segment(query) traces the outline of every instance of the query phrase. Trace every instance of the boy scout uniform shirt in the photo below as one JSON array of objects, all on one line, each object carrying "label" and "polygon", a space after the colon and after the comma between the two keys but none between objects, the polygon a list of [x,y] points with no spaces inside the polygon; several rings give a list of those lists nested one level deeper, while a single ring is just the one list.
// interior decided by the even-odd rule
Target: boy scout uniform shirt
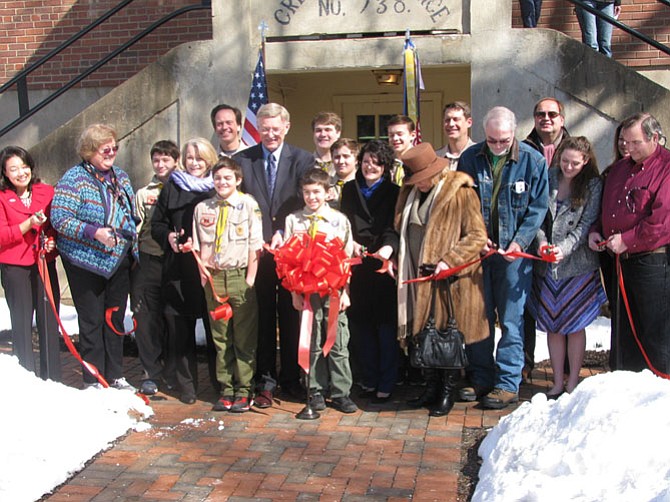
[{"label": "boy scout uniform shirt", "polygon": [[160,246],[151,236],[151,220],[158,198],[164,184],[154,176],[148,185],[138,190],[136,196],[136,216],[139,218],[140,222],[137,228],[139,251],[154,256],[163,256],[163,250]]},{"label": "boy scout uniform shirt", "polygon": [[[201,259],[207,268],[219,270],[228,270],[248,267],[249,252],[261,250],[263,243],[261,214],[258,204],[252,196],[235,191],[226,201],[217,196],[203,201],[196,205],[194,212],[193,235],[193,246],[196,251],[200,251]],[[216,230],[220,211],[224,210],[223,202],[228,204],[228,212],[224,230],[221,239],[220,249],[216,250]]]},{"label": "boy scout uniform shirt", "polygon": [[293,213],[286,217],[285,232],[285,240],[294,234],[309,232],[312,222],[316,221],[316,231],[325,234],[328,241],[338,237],[343,242],[345,252],[350,258],[353,253],[353,241],[351,227],[349,220],[344,214],[332,208],[325,202],[315,213],[307,208]]}]

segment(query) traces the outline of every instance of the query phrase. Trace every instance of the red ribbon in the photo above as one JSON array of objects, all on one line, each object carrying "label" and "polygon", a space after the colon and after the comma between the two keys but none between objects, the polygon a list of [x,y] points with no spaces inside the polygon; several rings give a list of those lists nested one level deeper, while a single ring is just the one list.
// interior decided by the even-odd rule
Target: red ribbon
[{"label": "red ribbon", "polygon": [[[500,254],[497,249],[491,248],[485,255],[470,262],[442,271],[438,273],[403,281],[403,284],[426,282],[432,280],[442,280],[454,275],[468,267],[477,264],[495,254]],[[537,256],[520,251],[515,251],[507,253],[503,255],[518,258],[524,258],[541,261],[550,262],[556,262],[556,256],[553,251],[553,246],[543,246],[540,248],[541,256]]]},{"label": "red ribbon", "polygon": [[112,315],[120,309],[120,307],[117,306],[106,309],[105,314],[105,319],[107,324],[112,331],[116,334],[122,336],[132,334],[136,330],[137,326],[137,321],[133,316],[133,329],[127,332],[122,332],[116,329],[113,323],[112,319]]},{"label": "red ribbon", "polygon": [[[623,301],[627,314],[632,333],[637,344],[649,369],[656,375],[665,379],[670,379],[670,375],[664,373],[654,367],[651,362],[638,336],[633,320],[628,298],[624,284],[622,271],[620,261],[620,255],[617,253],[615,262],[617,277]],[[617,347],[617,350],[621,350],[621,347]]]},{"label": "red ribbon", "polygon": [[232,318],[233,314],[231,306],[227,302],[229,298],[228,296],[224,297],[220,297],[216,292],[214,285],[212,276],[208,269],[204,265],[199,255],[193,248],[191,243],[182,244],[182,250],[185,252],[191,252],[195,259],[200,272],[205,276],[211,287],[213,297],[217,302],[222,304],[210,312],[210,316],[214,321],[221,320],[228,320]]},{"label": "red ribbon", "polygon": [[374,258],[381,261],[382,265],[376,272],[380,274],[384,274],[388,272],[392,265],[391,261],[390,259],[386,259],[375,253],[371,253],[365,252],[363,256]]},{"label": "red ribbon", "polygon": [[327,241],[325,233],[317,232],[312,239],[307,233],[294,234],[279,248],[273,250],[266,247],[274,256],[278,276],[287,290],[303,296],[303,305],[298,358],[299,366],[309,374],[310,348],[314,316],[309,299],[310,295],[316,293],[322,297],[329,295],[329,307],[326,338],[322,350],[324,357],[328,355],[336,340],[340,298],[340,290],[346,286],[351,274],[351,267],[358,260],[349,258],[344,250],[344,246],[341,240],[337,238]]},{"label": "red ribbon", "polygon": [[[53,297],[53,292],[49,274],[47,269],[45,256],[47,251],[43,249],[39,253],[39,258],[37,262],[39,275],[41,276],[46,295],[62,334],[66,346],[70,352],[91,375],[95,377],[104,388],[109,388],[109,384],[99,371],[95,365],[84,360],[75,347],[61,320],[60,316]],[[148,397],[138,391],[134,394],[142,399],[146,405],[150,404]]]},{"label": "red ribbon", "polygon": [[51,307],[61,331],[65,344],[70,352],[82,365],[91,375],[95,377],[104,388],[110,387],[108,383],[93,364],[85,361],[78,352],[73,343],[62,322],[55,304],[53,296],[52,287],[46,264],[46,251],[43,249],[39,251],[39,258],[37,263],[38,267],[38,272],[41,276],[45,291]]}]

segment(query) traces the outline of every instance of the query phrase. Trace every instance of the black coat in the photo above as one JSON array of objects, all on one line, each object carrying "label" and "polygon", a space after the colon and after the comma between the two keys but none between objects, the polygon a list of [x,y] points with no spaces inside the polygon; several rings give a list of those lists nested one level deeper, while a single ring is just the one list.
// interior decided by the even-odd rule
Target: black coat
[{"label": "black coat", "polygon": [[[356,179],[345,184],[342,190],[341,211],[350,219],[354,241],[366,247],[368,252],[373,253],[386,245],[393,247],[393,257],[397,253],[399,245],[399,237],[393,226],[393,221],[399,188],[386,178],[367,201],[363,196],[358,184],[364,179],[359,170]],[[365,257],[362,264],[354,267],[350,287],[351,306],[348,311],[350,318],[376,324],[386,323],[395,324],[397,320],[397,305],[396,282],[389,275],[375,272],[383,265],[379,259]]]},{"label": "black coat", "polygon": [[163,267],[163,292],[167,311],[174,314],[195,317],[203,317],[205,310],[204,292],[200,282],[200,275],[194,258],[191,253],[174,253],[168,242],[168,236],[170,232],[184,230],[184,240],[192,235],[194,209],[198,203],[214,196],[216,191],[198,192],[183,190],[171,180],[166,183],[159,196],[151,221],[151,236],[161,246],[165,253]]}]

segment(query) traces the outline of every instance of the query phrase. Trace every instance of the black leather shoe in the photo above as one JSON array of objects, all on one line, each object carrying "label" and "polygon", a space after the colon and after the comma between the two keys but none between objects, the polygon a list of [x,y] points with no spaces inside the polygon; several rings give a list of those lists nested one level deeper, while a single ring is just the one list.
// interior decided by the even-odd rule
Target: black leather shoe
[{"label": "black leather shoe", "polygon": [[555,400],[561,396],[564,392],[565,391],[561,391],[557,393],[545,393],[547,400]]},{"label": "black leather shoe", "polygon": [[438,398],[438,392],[437,388],[433,387],[427,387],[423,393],[417,397],[407,401],[408,406],[415,408],[419,408],[429,406],[435,404]]},{"label": "black leather shoe", "polygon": [[196,400],[196,396],[192,394],[182,394],[180,397],[180,401],[185,404],[190,405],[195,404]]}]

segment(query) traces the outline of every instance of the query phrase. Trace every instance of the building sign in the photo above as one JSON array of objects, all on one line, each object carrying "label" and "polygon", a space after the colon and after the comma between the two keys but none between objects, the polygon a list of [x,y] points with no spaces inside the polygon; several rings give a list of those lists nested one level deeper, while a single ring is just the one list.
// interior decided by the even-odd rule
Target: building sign
[{"label": "building sign", "polygon": [[318,34],[364,33],[413,30],[450,30],[462,32],[462,8],[463,0],[271,0],[253,0],[253,11],[259,13],[259,22],[265,20],[269,26],[267,36],[300,36]]}]

